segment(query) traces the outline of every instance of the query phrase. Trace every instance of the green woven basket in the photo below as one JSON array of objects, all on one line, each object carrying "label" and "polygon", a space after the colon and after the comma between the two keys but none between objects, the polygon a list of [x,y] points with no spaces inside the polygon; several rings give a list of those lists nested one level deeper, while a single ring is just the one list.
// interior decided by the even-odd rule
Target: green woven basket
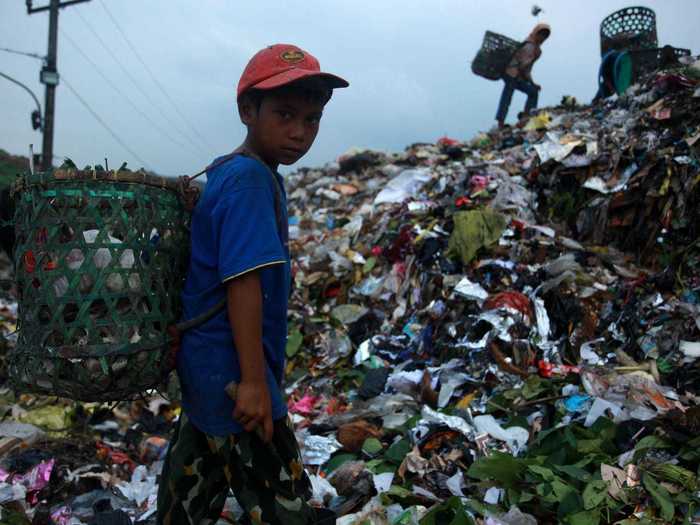
[{"label": "green woven basket", "polygon": [[183,205],[181,182],[137,172],[59,170],[26,176],[16,187],[15,244],[16,277],[19,293],[19,333],[17,346],[10,356],[9,371],[12,383],[18,391],[50,394],[86,401],[109,401],[126,399],[161,384],[166,375],[167,327],[179,319],[180,295],[186,269],[189,244],[189,215]]}]

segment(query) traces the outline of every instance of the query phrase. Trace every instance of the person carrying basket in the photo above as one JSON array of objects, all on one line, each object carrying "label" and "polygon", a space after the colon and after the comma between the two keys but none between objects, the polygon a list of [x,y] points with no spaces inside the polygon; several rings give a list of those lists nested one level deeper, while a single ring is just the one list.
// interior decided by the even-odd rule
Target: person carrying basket
[{"label": "person carrying basket", "polygon": [[[291,281],[286,195],[278,167],[295,163],[308,152],[318,133],[321,117],[334,89],[349,86],[344,79],[321,71],[317,58],[296,46],[278,43],[261,50],[250,60],[239,81],[236,100],[241,121],[248,130],[244,143],[231,154],[216,159],[207,170],[207,184],[192,214],[190,265],[183,293],[184,321],[176,329],[183,332],[180,345],[175,341],[175,362],[182,387],[182,412],[169,446],[160,479],[156,523],[160,525],[186,525],[217,522],[230,489],[245,512],[243,522],[292,525],[335,523],[335,515],[329,509],[313,508],[306,502],[312,492],[284,401],[285,348],[287,339],[287,310]],[[205,323],[189,322],[206,316]]]},{"label": "person carrying basket", "polygon": [[537,107],[539,92],[542,87],[534,82],[531,75],[532,67],[541,55],[541,46],[551,33],[551,27],[546,24],[538,24],[523,43],[513,55],[502,77],[505,83],[497,111],[496,118],[499,128],[503,128],[514,90],[520,91],[528,95],[524,110],[526,114]]}]

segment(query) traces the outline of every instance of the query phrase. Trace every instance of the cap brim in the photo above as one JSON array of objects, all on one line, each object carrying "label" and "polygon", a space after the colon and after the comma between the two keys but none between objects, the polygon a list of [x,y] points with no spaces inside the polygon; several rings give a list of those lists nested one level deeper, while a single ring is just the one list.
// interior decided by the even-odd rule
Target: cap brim
[{"label": "cap brim", "polygon": [[328,73],[318,72],[301,69],[290,69],[290,70],[280,73],[249,87],[249,89],[259,89],[263,90],[272,89],[283,86],[302,79],[315,77],[320,78],[327,82],[330,89],[349,87],[349,83],[340,77]]}]

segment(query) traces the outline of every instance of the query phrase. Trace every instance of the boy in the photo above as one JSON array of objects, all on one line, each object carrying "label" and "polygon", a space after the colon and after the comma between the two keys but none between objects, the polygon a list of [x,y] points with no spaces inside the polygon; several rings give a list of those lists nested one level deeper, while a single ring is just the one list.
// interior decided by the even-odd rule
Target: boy
[{"label": "boy", "polygon": [[503,77],[505,83],[498,107],[496,118],[499,129],[503,128],[514,90],[518,90],[528,95],[524,111],[527,115],[533,109],[537,107],[539,92],[542,87],[534,82],[531,75],[532,67],[541,55],[541,46],[551,33],[551,27],[546,24],[538,24],[533,30],[525,41],[513,55]]},{"label": "boy", "polygon": [[[321,71],[317,59],[297,46],[278,44],[260,51],[250,60],[239,81],[237,99],[239,113],[248,135],[234,157],[216,160],[208,170],[208,183],[192,216],[192,247],[190,265],[183,295],[184,316],[187,320],[207,311],[225,296],[228,309],[200,326],[184,333],[176,365],[181,382],[183,412],[173,435],[162,472],[158,496],[158,523],[173,524],[216,523],[230,488],[252,523],[284,523],[288,525],[320,522],[320,512],[307,505],[311,485],[303,469],[297,442],[288,420],[282,393],[287,324],[287,303],[291,283],[285,194],[277,166],[294,164],[309,150],[317,134],[322,112],[334,89],[349,86],[345,80]],[[227,385],[236,384],[236,392],[230,396],[224,390]]]}]

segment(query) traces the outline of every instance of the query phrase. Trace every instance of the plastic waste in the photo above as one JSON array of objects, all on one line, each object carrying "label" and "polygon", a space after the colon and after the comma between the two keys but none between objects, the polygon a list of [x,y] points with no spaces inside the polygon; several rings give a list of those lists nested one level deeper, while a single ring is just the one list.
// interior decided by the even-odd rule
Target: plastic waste
[{"label": "plastic waste", "polygon": [[517,507],[512,506],[507,513],[494,516],[492,515],[486,516],[485,525],[537,525],[538,523],[536,518],[532,515],[521,512]]},{"label": "plastic waste", "polygon": [[72,408],[64,405],[48,405],[46,406],[34,409],[18,416],[18,420],[25,423],[51,431],[62,431],[71,426]]},{"label": "plastic waste", "polygon": [[[22,486],[26,494],[26,499],[30,504],[35,505],[38,503],[38,493],[48,485],[55,463],[55,459],[50,459],[41,462],[27,472],[20,474],[16,473],[7,475],[2,475],[2,471],[0,471],[0,481],[7,483]],[[16,489],[12,489],[12,494],[16,493]]]},{"label": "plastic waste", "polygon": [[432,174],[430,170],[425,168],[406,169],[387,183],[385,188],[378,193],[374,200],[374,205],[385,203],[399,203],[415,196],[426,183],[431,180]]},{"label": "plastic waste", "polygon": [[480,285],[472,282],[465,276],[454,288],[455,293],[467,299],[474,300],[482,304],[484,300],[486,300],[488,296],[488,292]]},{"label": "plastic waste", "polygon": [[333,309],[332,314],[333,317],[342,323],[348,325],[356,322],[366,314],[369,310],[364,306],[353,304],[344,304],[338,306]]},{"label": "plastic waste", "polygon": [[482,433],[486,433],[496,439],[506,442],[514,455],[518,455],[526,446],[529,439],[529,431],[523,427],[512,426],[505,429],[497,422],[493,416],[489,415],[482,415],[474,418],[474,422],[477,432]]},{"label": "plastic waste", "polygon": [[44,431],[34,425],[11,421],[0,422],[0,438],[9,438],[0,440],[0,452],[4,454],[9,452],[13,448],[20,446],[26,448],[32,445],[37,441],[45,436]]},{"label": "plastic waste", "polygon": [[334,498],[338,496],[336,489],[331,485],[327,479],[314,474],[310,474],[309,478],[311,482],[313,494],[309,502],[311,505],[320,506],[327,506],[332,498]]},{"label": "plastic waste", "polygon": [[700,342],[681,341],[679,344],[679,349],[683,354],[686,362],[693,362],[699,358],[700,358]]},{"label": "plastic waste", "polygon": [[151,497],[157,495],[158,487],[155,475],[149,474],[147,467],[142,464],[136,468],[132,474],[130,482],[118,483],[117,487],[124,497],[135,502],[137,506],[141,507]]},{"label": "plastic waste", "polygon": [[466,437],[472,439],[475,433],[474,427],[461,417],[447,415],[436,411],[427,406],[423,406],[421,413],[422,419],[415,425],[414,434],[417,438],[427,432],[432,424],[441,424],[461,433]]},{"label": "plastic waste", "polygon": [[464,498],[465,496],[462,489],[465,485],[463,472],[460,470],[455,474],[447,479],[445,483],[448,489],[452,495]]},{"label": "plastic waste", "polygon": [[484,496],[484,502],[493,505],[498,504],[502,499],[504,495],[505,491],[496,487],[490,487],[486,492]]},{"label": "plastic waste", "polygon": [[551,117],[549,113],[544,111],[539,113],[535,116],[530,118],[530,119],[523,129],[526,131],[533,131],[537,130],[546,129],[551,121]]},{"label": "plastic waste", "polygon": [[298,436],[299,441],[304,464],[309,465],[322,465],[327,462],[334,453],[342,448],[342,445],[337,441],[335,437],[326,437],[315,435]]},{"label": "plastic waste", "polygon": [[551,160],[558,162],[563,161],[574,149],[583,144],[581,139],[566,136],[561,137],[553,132],[548,132],[544,141],[533,146],[539,157],[541,162],[545,163]]},{"label": "plastic waste", "polygon": [[24,501],[27,495],[27,490],[25,486],[19,483],[12,483],[0,482],[0,504],[2,504],[17,501]]}]

